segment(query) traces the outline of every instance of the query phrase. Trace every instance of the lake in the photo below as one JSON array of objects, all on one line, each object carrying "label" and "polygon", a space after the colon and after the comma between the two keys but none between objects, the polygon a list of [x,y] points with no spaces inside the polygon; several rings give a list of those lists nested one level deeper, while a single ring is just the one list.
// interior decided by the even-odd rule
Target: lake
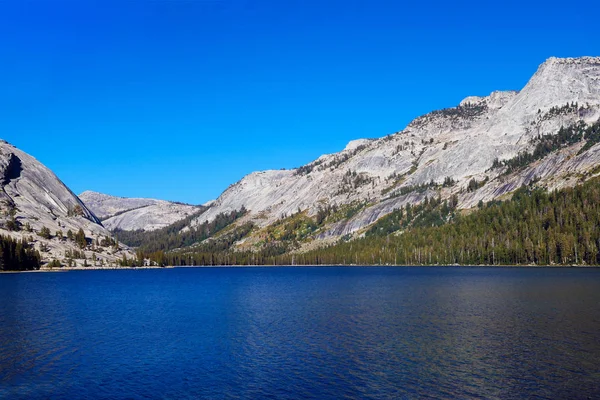
[{"label": "lake", "polygon": [[130,399],[261,398],[283,399],[514,398],[600,398],[600,269],[420,267],[402,268],[355,267],[297,267],[289,268],[192,268],[141,270],[84,271],[0,275],[0,399]]}]

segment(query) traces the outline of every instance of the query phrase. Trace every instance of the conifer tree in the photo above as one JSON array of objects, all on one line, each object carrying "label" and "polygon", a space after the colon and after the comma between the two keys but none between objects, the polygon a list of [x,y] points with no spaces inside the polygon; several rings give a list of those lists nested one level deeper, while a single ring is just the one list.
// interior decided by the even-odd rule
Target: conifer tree
[{"label": "conifer tree", "polygon": [[85,236],[85,234],[82,228],[81,227],[75,236],[75,240],[81,249],[83,249],[87,247],[87,240]]}]

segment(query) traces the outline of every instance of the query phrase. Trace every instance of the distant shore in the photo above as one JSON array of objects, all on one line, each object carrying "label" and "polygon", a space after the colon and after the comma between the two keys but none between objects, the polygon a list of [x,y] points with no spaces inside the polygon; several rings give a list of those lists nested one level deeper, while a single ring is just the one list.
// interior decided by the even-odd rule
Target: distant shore
[{"label": "distant shore", "polygon": [[172,269],[177,267],[170,266],[164,267],[154,266],[132,267],[96,267],[92,266],[90,267],[78,267],[48,268],[42,268],[38,270],[14,271],[0,271],[0,274],[25,273],[63,272],[78,271],[107,270],[133,270],[156,269]]},{"label": "distant shore", "polygon": [[600,268],[600,265],[463,265],[455,264],[433,265],[367,265],[345,264],[332,264],[328,265],[318,264],[308,264],[306,265],[210,265],[188,266],[167,266],[163,267],[155,266],[131,267],[86,267],[42,268],[38,270],[18,271],[0,271],[0,274],[33,273],[83,271],[114,270],[136,270],[159,269],[199,268],[291,268],[302,267],[321,268],[342,267],[355,268],[359,267],[364,268],[390,267],[389,268],[442,267],[477,268]]}]

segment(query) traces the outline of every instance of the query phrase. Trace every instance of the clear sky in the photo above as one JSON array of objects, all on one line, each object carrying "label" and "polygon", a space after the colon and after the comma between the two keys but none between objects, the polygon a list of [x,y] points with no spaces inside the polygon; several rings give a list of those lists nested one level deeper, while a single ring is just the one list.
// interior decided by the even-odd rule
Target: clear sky
[{"label": "clear sky", "polygon": [[76,194],[88,189],[126,197],[152,197],[200,204],[218,196],[228,185],[255,170],[299,167],[325,153],[339,151],[352,139],[382,136],[403,129],[412,118],[435,109],[453,106],[468,95],[485,95],[494,90],[520,89],[548,56],[600,55],[600,35],[597,24],[600,7],[596,1],[558,2],[462,1],[298,0],[0,0],[0,136],[47,164]]}]

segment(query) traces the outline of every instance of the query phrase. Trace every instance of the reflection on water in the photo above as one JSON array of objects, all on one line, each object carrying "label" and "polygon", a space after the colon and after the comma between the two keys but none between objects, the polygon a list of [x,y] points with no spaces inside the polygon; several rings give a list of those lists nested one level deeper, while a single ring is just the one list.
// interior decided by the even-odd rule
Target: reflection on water
[{"label": "reflection on water", "polygon": [[198,269],[103,271],[0,275],[0,398],[341,398],[530,398],[600,398],[600,269],[354,268],[269,268],[223,269]]}]

